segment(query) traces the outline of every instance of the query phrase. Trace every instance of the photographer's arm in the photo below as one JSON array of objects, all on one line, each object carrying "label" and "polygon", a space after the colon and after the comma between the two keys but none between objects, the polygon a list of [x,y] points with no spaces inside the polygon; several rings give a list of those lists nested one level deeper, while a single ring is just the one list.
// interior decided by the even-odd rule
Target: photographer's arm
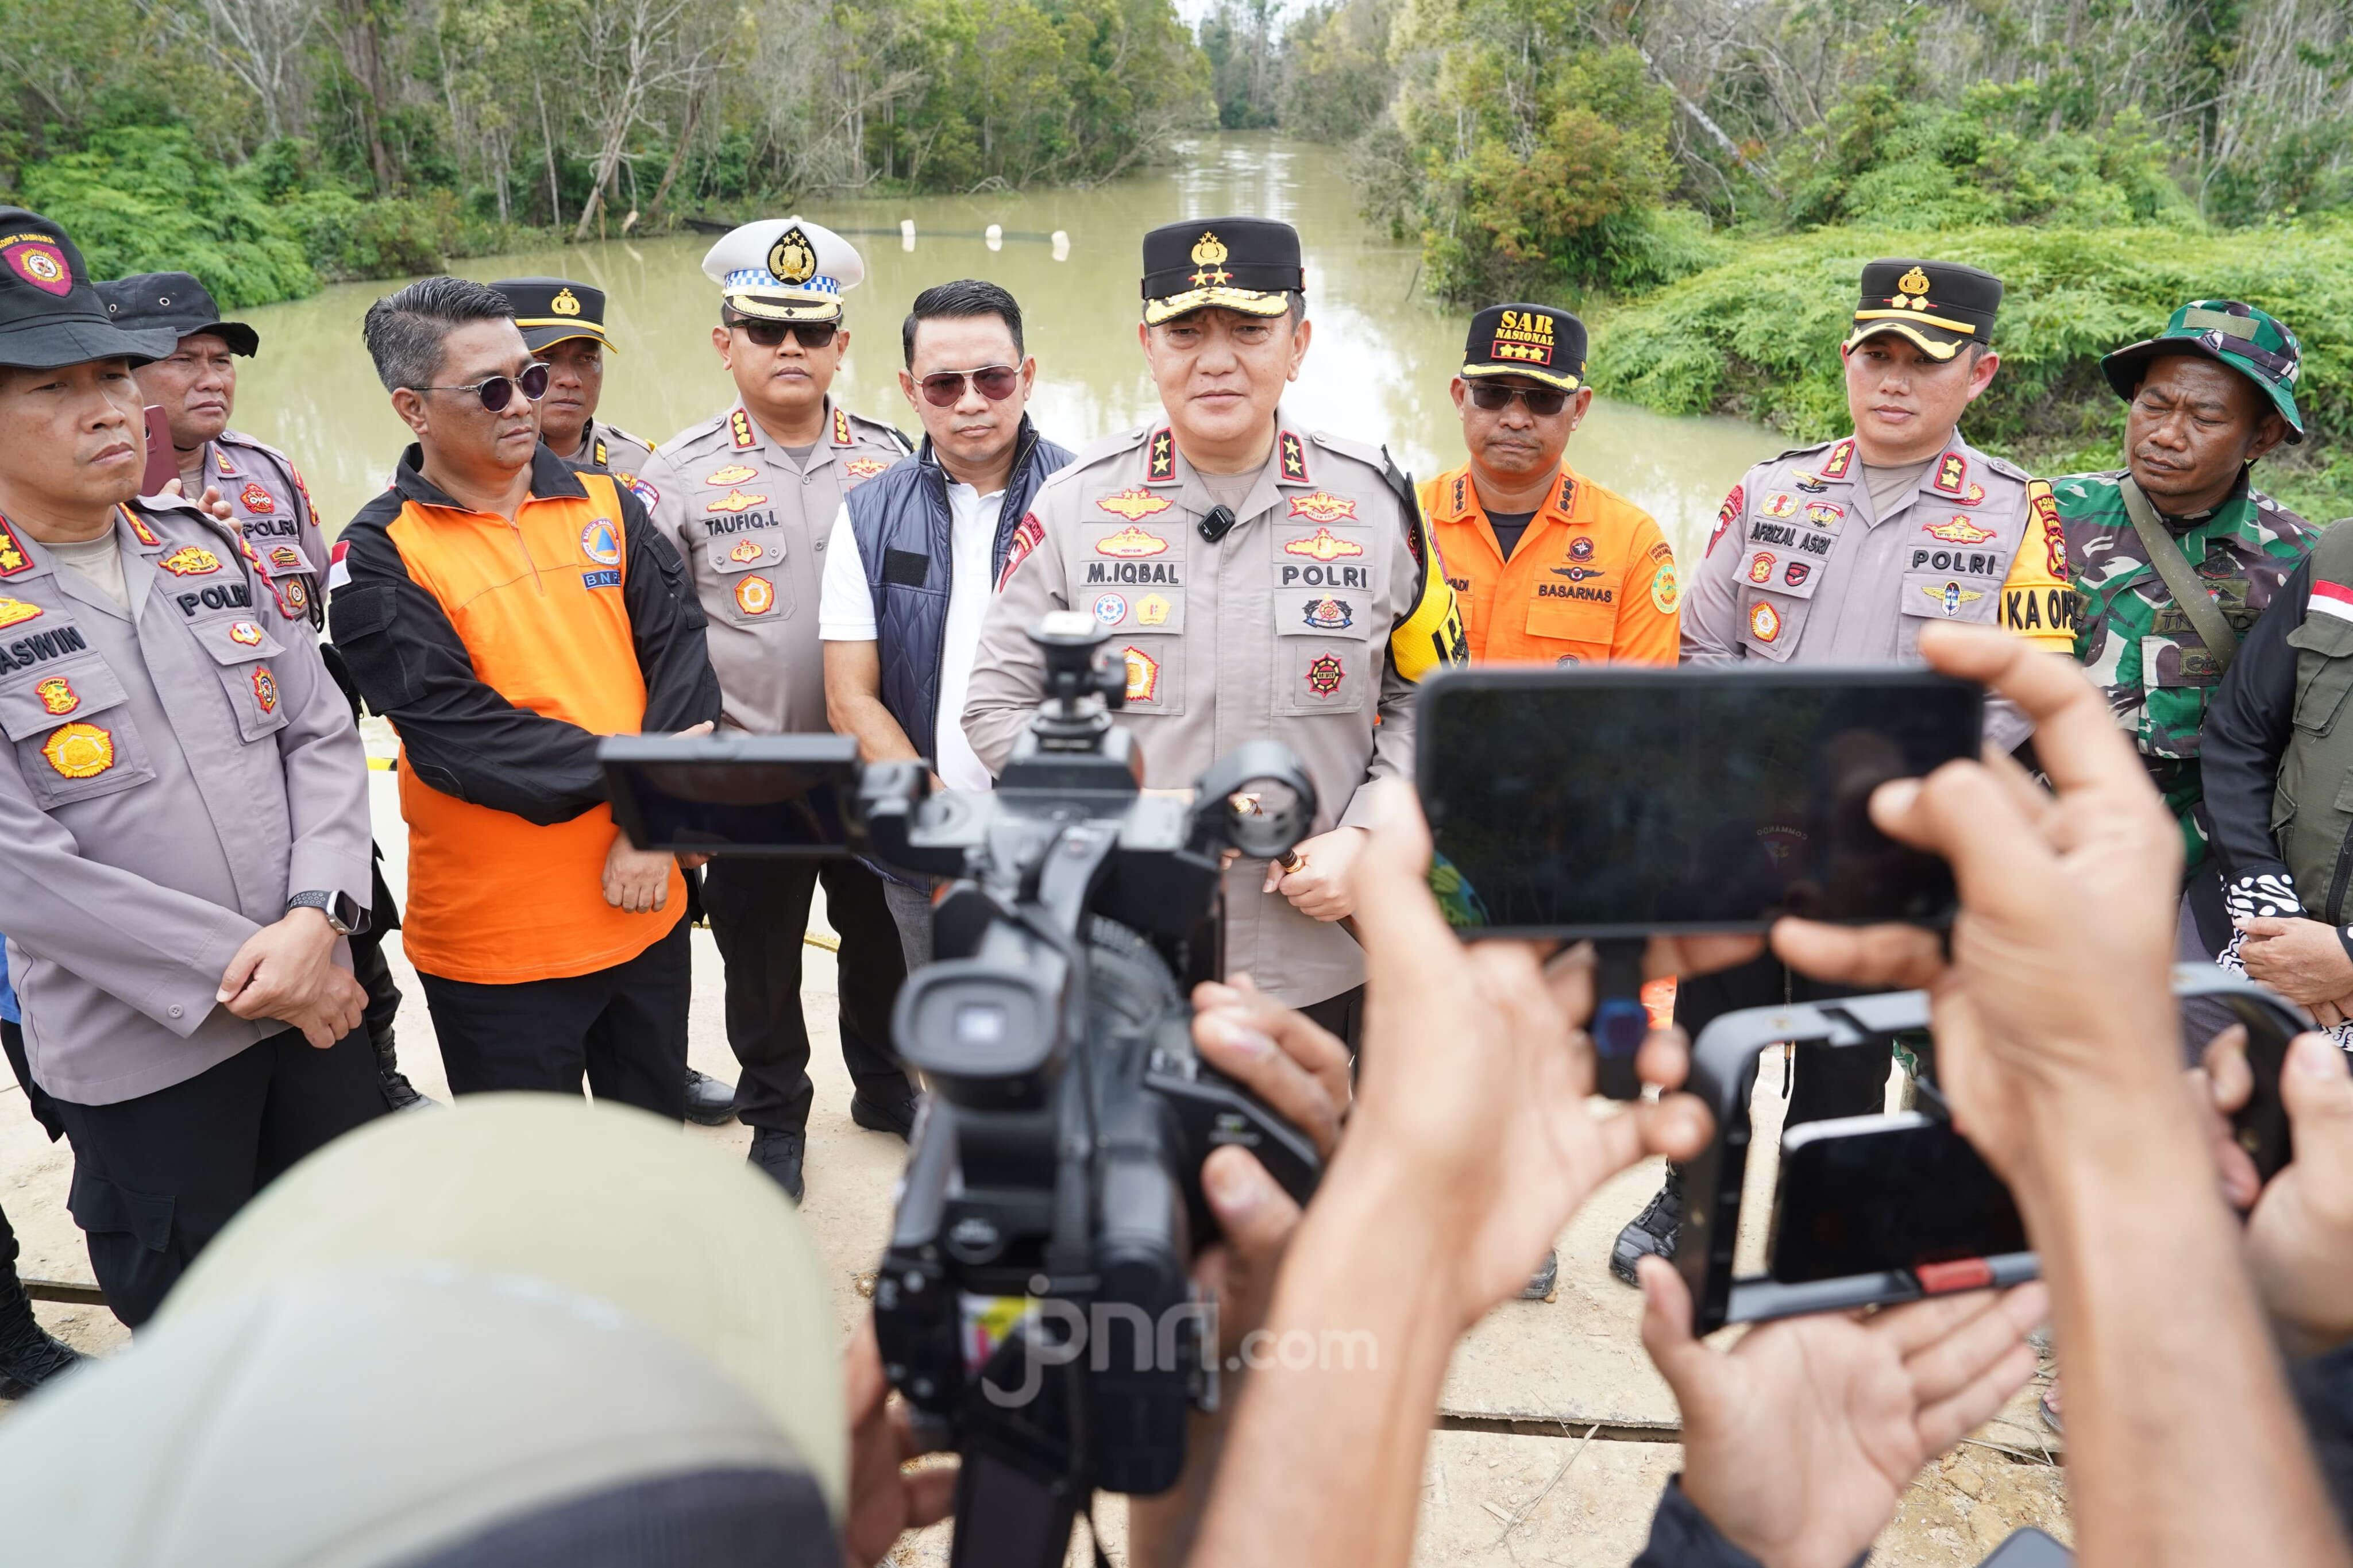
[{"label": "photographer's arm", "polygon": [[2058,793],[2054,800],[2006,757],[1946,764],[1927,779],[1883,784],[1872,802],[1874,820],[1893,837],[1952,862],[1963,904],[1946,962],[1939,935],[1912,928],[1848,929],[1784,921],[1773,936],[1778,952],[1810,975],[1877,989],[1924,985],[1934,998],[1938,1077],[1959,1127],[2011,1186],[2042,1262],[2068,1388],[2070,1489],[2087,1565],[2239,1563],[2340,1568],[2350,1560],[2326,1500],[2215,1179],[2197,1110],[2179,1080],[2168,973],[2179,837],[2097,692],[2081,675],[2000,632],[1939,625],[1923,633],[1921,652],[1943,672],[1987,682],[2037,721],[2037,752]]},{"label": "photographer's arm", "polygon": [[[1456,1339],[1492,1306],[1515,1294],[1570,1214],[1597,1184],[1651,1152],[1690,1158],[1705,1141],[1707,1118],[1694,1100],[1679,1096],[1596,1117],[1587,1108],[1594,1074],[1591,1045],[1573,1024],[1591,1008],[1591,965],[1567,962],[1549,980],[1532,945],[1496,942],[1466,948],[1449,931],[1425,884],[1430,839],[1409,793],[1388,786],[1379,824],[1356,863],[1360,931],[1373,977],[1357,1105],[1347,1140],[1290,1245],[1264,1331],[1275,1352],[1245,1391],[1194,1561],[1200,1563],[1369,1568],[1405,1563],[1410,1552],[1424,1456],[1442,1381]],[[1303,1367],[1286,1346],[1310,1347]]]}]

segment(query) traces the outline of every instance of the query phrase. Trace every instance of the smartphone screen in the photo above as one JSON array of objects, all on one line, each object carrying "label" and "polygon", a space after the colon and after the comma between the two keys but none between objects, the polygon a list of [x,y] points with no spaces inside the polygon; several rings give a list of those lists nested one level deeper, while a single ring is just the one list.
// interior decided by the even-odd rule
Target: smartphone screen
[{"label": "smartphone screen", "polygon": [[179,466],[164,410],[159,405],[146,405],[144,411],[146,451],[141,495],[154,495],[162,493],[164,487],[179,477]]},{"label": "smartphone screen", "polygon": [[1947,1122],[1916,1111],[1827,1120],[1800,1126],[1784,1136],[1768,1249],[1770,1279],[1788,1285],[2028,1250],[2023,1226],[2009,1191],[1968,1142]]},{"label": "smartphone screen", "polygon": [[848,812],[859,784],[855,740],[835,735],[754,736],[736,734],[695,738],[615,737],[601,742],[599,752],[616,820],[636,847],[644,849],[741,856],[815,857],[847,854],[851,833]]},{"label": "smartphone screen", "polygon": [[1493,667],[1435,677],[1420,696],[1416,745],[1421,800],[1434,837],[1433,886],[1451,924],[1485,934],[1598,937],[1699,930],[1757,930],[1782,913],[1843,921],[1898,921],[1935,925],[1951,919],[1956,891],[1944,861],[1894,844],[1869,822],[1867,802],[1877,784],[1978,753],[1984,700],[1979,688],[1923,670],[1647,668],[1628,667],[1552,669]]}]

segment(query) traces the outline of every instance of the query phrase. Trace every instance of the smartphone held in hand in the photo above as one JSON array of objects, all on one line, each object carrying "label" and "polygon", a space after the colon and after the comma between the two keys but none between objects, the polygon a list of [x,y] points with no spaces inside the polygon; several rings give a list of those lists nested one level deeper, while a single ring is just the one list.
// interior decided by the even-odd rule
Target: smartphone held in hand
[{"label": "smartphone held in hand", "polygon": [[1876,786],[1978,752],[1984,697],[1978,686],[1923,670],[1659,668],[1612,666],[1558,668],[1486,667],[1433,677],[1421,695],[1417,742],[1419,786],[1434,840],[1433,885],[1451,922],[1466,934],[1574,939],[1763,929],[1782,914],[1845,921],[1948,922],[1956,904],[1950,869],[1938,858],[1894,844],[1870,822],[1868,802]]}]

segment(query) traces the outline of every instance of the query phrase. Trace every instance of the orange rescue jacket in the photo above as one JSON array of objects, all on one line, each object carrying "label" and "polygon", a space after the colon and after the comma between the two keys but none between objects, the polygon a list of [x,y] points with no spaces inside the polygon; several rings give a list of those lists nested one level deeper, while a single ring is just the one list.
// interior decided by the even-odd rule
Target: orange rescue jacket
[{"label": "orange rescue jacket", "polygon": [[1506,562],[1466,465],[1422,484],[1420,500],[1432,526],[1461,614],[1473,662],[1571,664],[1616,661],[1672,666],[1678,658],[1680,591],[1672,552],[1654,521],[1639,507],[1563,465],[1558,480]]}]

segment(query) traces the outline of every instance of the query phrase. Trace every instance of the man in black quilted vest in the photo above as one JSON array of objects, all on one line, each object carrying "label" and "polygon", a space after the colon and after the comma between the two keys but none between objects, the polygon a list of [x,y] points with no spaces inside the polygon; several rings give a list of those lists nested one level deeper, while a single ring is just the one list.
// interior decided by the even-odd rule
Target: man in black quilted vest
[{"label": "man in black quilted vest", "polygon": [[[939,787],[987,791],[994,781],[967,742],[960,721],[984,615],[1031,496],[1072,454],[1041,437],[1024,411],[1037,372],[1023,345],[1021,310],[1011,295],[995,284],[966,279],[921,292],[903,324],[902,388],[926,430],[922,450],[851,492],[843,504],[828,543],[820,605],[828,716],[837,731],[855,736],[867,761],[925,758]],[[930,879],[892,869],[884,889],[912,969],[932,959]]]}]

